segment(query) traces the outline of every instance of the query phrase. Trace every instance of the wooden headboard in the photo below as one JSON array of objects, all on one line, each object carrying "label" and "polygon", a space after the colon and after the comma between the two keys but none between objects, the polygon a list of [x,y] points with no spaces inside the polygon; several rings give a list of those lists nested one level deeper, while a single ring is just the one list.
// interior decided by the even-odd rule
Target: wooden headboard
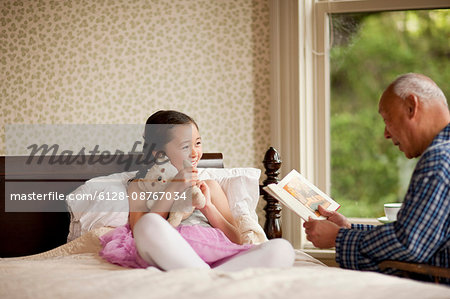
[{"label": "wooden headboard", "polygon": [[[14,203],[14,209],[20,208],[20,212],[12,212],[10,205],[7,213],[5,210],[6,200],[12,193],[30,194],[34,192],[44,194],[51,192],[62,194],[68,194],[89,179],[114,173],[137,170],[140,166],[135,163],[128,165],[122,161],[129,158],[133,161],[139,161],[139,155],[125,155],[119,164],[116,159],[109,163],[89,163],[89,161],[98,161],[99,156],[88,156],[80,157],[75,162],[64,164],[52,162],[59,161],[57,156],[47,156],[41,162],[27,163],[29,156],[0,157],[1,202],[0,219],[0,257],[9,257],[29,255],[46,251],[66,243],[70,221],[70,216],[64,201],[51,202],[51,206],[45,206],[46,201],[26,201]],[[281,208],[275,199],[262,192],[265,199],[268,203],[265,209],[267,214],[266,221],[264,229],[269,238],[281,237],[280,212]],[[271,147],[264,158],[264,163],[268,177],[264,182],[264,185],[277,181],[278,170],[281,163],[278,156],[274,154]],[[198,167],[205,168],[223,168],[223,155],[219,153],[204,153]]]}]

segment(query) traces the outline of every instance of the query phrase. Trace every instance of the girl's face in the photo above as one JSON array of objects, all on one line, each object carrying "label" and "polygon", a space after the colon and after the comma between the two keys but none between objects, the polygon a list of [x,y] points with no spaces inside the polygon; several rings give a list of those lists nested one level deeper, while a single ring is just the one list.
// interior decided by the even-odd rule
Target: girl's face
[{"label": "girl's face", "polygon": [[198,130],[194,124],[186,124],[184,125],[177,125],[173,127],[171,133],[173,137],[171,141],[166,144],[165,151],[173,166],[180,170],[184,168],[183,164],[183,160],[188,160],[195,169],[203,153],[202,148],[201,138],[199,134]]}]

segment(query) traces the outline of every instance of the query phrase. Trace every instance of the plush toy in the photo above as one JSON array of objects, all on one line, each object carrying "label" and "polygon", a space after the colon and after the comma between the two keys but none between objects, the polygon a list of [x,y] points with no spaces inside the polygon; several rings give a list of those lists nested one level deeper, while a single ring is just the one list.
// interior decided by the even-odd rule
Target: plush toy
[{"label": "plush toy", "polygon": [[239,216],[236,220],[237,225],[241,238],[242,244],[259,244],[264,242],[268,240],[263,229],[261,227],[249,214],[245,214]]},{"label": "plush toy", "polygon": [[[206,203],[206,199],[200,189],[196,186],[192,186],[184,190],[184,194],[179,194],[179,198],[174,201],[169,214],[168,221],[172,226],[177,227],[183,220],[188,218],[193,213],[196,208],[200,209],[204,207]],[[163,156],[158,158],[155,163],[148,171],[144,179],[138,182],[139,187],[144,191],[149,192],[164,192],[169,182],[174,178],[178,171],[169,161],[167,157]],[[148,200],[146,204],[149,210],[154,203],[154,200]],[[183,161],[184,168],[189,167],[192,165],[187,161]],[[166,195],[164,195],[162,200],[166,200]]]}]

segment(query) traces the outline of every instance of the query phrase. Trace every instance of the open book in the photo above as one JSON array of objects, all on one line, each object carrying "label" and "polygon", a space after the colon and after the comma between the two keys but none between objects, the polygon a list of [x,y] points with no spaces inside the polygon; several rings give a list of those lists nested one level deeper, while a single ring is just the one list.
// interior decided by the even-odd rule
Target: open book
[{"label": "open book", "polygon": [[340,208],[340,205],[312,184],[296,170],[293,170],[277,184],[270,184],[263,188],[267,193],[289,208],[303,219],[308,221],[308,217],[315,219],[325,219],[318,211],[318,206],[320,205],[330,211],[335,211]]}]

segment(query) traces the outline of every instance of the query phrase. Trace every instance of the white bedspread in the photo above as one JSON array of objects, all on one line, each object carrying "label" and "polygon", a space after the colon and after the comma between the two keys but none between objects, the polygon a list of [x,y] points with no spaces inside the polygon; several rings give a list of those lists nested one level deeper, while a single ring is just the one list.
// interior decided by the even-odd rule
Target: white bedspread
[{"label": "white bedspread", "polygon": [[144,269],[128,269],[110,264],[97,255],[100,247],[98,236],[108,231],[108,228],[101,228],[90,232],[71,242],[52,250],[41,254],[18,258],[0,258],[0,298],[130,298],[134,299],[141,298],[267,298],[378,298],[382,299],[395,298],[450,298],[450,288],[429,283],[423,283],[375,273],[353,271],[327,267],[303,252],[297,250],[295,266],[289,269],[273,268],[251,268],[237,272],[223,272],[215,270],[205,270],[185,269],[163,272],[154,268]]}]

